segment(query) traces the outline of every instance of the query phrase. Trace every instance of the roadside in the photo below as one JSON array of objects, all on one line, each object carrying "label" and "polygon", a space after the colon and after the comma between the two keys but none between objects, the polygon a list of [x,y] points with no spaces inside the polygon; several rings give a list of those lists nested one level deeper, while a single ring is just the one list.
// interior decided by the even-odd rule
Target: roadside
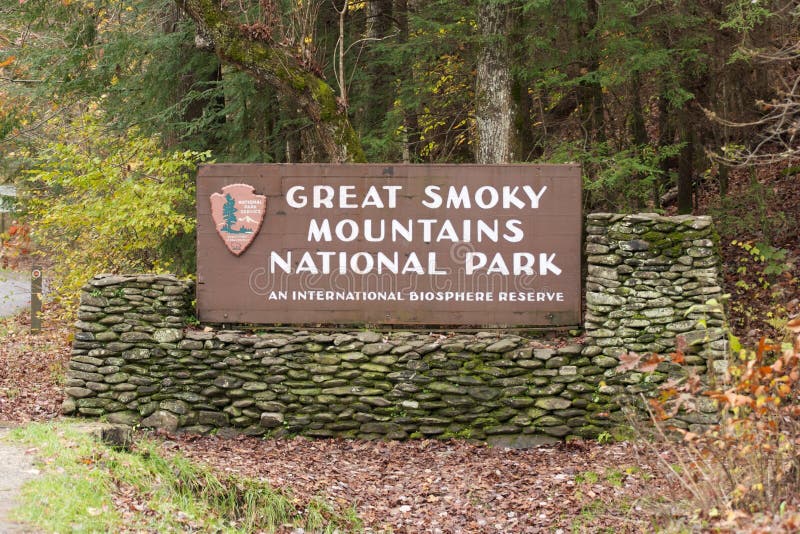
[{"label": "roadside", "polygon": [[34,468],[32,459],[22,448],[10,445],[5,439],[9,429],[1,427],[4,423],[0,423],[0,532],[9,534],[38,532],[36,530],[11,520],[10,511],[18,505],[19,492],[24,484],[38,474],[38,470]]},{"label": "roadside", "polygon": [[40,530],[11,520],[11,512],[20,503],[20,492],[24,484],[37,476],[40,472],[33,466],[34,456],[26,453],[24,448],[10,443],[7,439],[10,427],[33,420],[52,419],[57,416],[63,389],[59,382],[67,356],[66,332],[60,327],[33,337],[29,335],[29,318],[17,314],[28,306],[31,299],[28,274],[0,269],[0,534],[36,533]]},{"label": "roadside", "polygon": [[20,311],[30,304],[30,283],[28,273],[6,270],[0,270],[0,317],[8,317]]}]

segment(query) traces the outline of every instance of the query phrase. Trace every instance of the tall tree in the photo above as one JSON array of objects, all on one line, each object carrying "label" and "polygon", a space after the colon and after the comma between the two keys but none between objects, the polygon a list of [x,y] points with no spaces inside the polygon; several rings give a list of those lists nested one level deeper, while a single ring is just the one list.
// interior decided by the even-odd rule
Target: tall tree
[{"label": "tall tree", "polygon": [[302,52],[298,55],[296,47],[286,46],[279,40],[275,40],[272,32],[274,28],[243,24],[230,12],[223,7],[221,0],[176,0],[178,4],[195,22],[204,34],[208,37],[221,60],[247,72],[260,81],[273,87],[281,98],[295,105],[310,122],[309,127],[303,130],[304,145],[303,156],[304,161],[324,161],[339,162],[364,160],[364,155],[359,138],[351,126],[346,110],[338,101],[332,88],[314,69]]},{"label": "tall tree", "polygon": [[477,63],[476,86],[476,119],[478,135],[476,154],[476,163],[508,163],[514,155],[513,151],[515,119],[514,100],[512,96],[511,54],[508,40],[513,29],[512,4],[511,0],[487,0],[479,4],[477,21],[481,39]]}]

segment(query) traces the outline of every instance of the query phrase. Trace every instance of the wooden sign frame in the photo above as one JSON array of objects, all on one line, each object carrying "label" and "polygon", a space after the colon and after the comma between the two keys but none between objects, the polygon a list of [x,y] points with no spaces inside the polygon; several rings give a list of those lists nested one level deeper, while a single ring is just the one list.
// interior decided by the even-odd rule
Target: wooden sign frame
[{"label": "wooden sign frame", "polygon": [[[581,317],[581,177],[579,165],[419,165],[329,164],[218,164],[201,166],[197,181],[197,302],[201,322],[280,324],[341,324],[543,326],[578,325]],[[255,234],[246,235],[247,250],[231,250],[222,227],[229,233],[251,233],[259,197],[266,199],[266,208]],[[225,199],[224,209],[218,199],[214,216],[210,198]],[[247,194],[221,196],[223,189]]]}]

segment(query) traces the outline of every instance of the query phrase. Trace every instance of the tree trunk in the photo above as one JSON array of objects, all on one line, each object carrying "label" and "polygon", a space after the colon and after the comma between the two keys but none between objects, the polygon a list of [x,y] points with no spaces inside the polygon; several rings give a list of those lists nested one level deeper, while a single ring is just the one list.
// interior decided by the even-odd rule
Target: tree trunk
[{"label": "tree trunk", "polygon": [[[605,130],[604,99],[601,84],[597,81],[582,80],[577,91],[581,121],[587,134],[588,140],[601,143],[606,140]],[[586,55],[581,67],[582,73],[590,73],[598,71],[600,66],[599,55],[597,48],[597,37],[591,35],[598,23],[599,9],[598,0],[586,0],[587,20],[579,25],[579,42],[583,45]]]},{"label": "tree trunk", "polygon": [[510,2],[500,0],[483,2],[478,11],[478,26],[483,41],[478,61],[476,88],[477,103],[476,108],[476,118],[478,134],[476,161],[483,164],[498,163],[507,163],[515,156],[512,152],[514,127],[514,109],[512,95],[509,45],[507,37],[510,33],[512,20]]},{"label": "tree trunk", "polygon": [[[395,90],[393,86],[394,73],[376,51],[374,42],[367,42],[366,67],[371,88],[366,95],[364,123],[367,131],[372,131],[379,128],[395,100]],[[385,39],[392,31],[392,16],[393,0],[369,0],[367,4],[367,19],[366,38],[373,40]]]},{"label": "tree trunk", "polygon": [[[670,108],[668,99],[665,95],[665,89],[662,87],[658,102],[658,129],[659,133],[658,144],[659,150],[663,150],[666,147],[675,143],[676,136],[674,123],[671,117],[673,110]],[[664,188],[668,189],[672,187],[672,172],[677,166],[677,158],[673,156],[674,157],[664,158],[659,163],[661,178],[654,186],[656,188],[655,195],[659,199]]]},{"label": "tree trunk", "polygon": [[[183,71],[172,86],[173,104],[183,106],[182,122],[189,123],[202,118],[205,113],[217,113],[216,126],[222,127],[225,121],[224,116],[218,113],[225,105],[224,97],[220,91],[215,98],[193,98],[185,106],[181,103],[197,84],[208,85],[222,82],[222,67],[212,52],[187,41],[183,43],[176,50],[182,64],[198,66],[197,54],[208,54],[216,64],[216,68],[202,67]],[[188,136],[171,125],[164,133],[165,146],[173,147],[183,142],[203,150],[209,149],[216,150],[220,142],[219,135],[219,128],[213,128],[206,132],[196,132]],[[182,10],[176,4],[165,4],[161,20],[161,29],[164,34],[172,34],[178,31],[179,23],[185,18]]]},{"label": "tree trunk", "polygon": [[[633,144],[640,150],[648,143],[648,138],[642,106],[641,91],[641,79],[639,71],[633,71],[631,77],[631,99],[630,128],[631,136]],[[651,200],[654,206],[658,206],[660,197],[657,180],[653,180],[652,195]],[[640,172],[631,177],[634,180],[641,180],[644,178]]]},{"label": "tree trunk", "polygon": [[728,194],[729,184],[729,166],[723,163],[719,163],[718,177],[720,197],[724,198]]},{"label": "tree trunk", "polygon": [[685,144],[679,153],[678,168],[678,212],[681,214],[688,214],[692,212],[693,206],[693,187],[695,135],[691,126],[689,106],[689,102],[685,102],[683,109],[679,112],[681,123],[681,141]]},{"label": "tree trunk", "polygon": [[648,139],[641,100],[641,78],[639,72],[633,72],[631,76],[631,105],[630,126],[632,139],[635,145],[647,145]]},{"label": "tree trunk", "polygon": [[364,161],[364,154],[358,137],[351,125],[344,109],[339,106],[334,91],[320,76],[302,66],[301,59],[296,56],[291,48],[273,44],[250,35],[245,27],[221,7],[221,0],[175,0],[178,4],[212,41],[215,50],[220,59],[241,69],[274,88],[283,99],[294,103],[303,115],[310,120],[310,127],[303,133],[304,141],[310,145],[304,147],[303,153],[305,161],[328,161],[333,162]]},{"label": "tree trunk", "polygon": [[[404,112],[403,123],[405,138],[403,144],[402,159],[403,163],[409,163],[418,159],[420,144],[420,132],[418,116],[415,110],[411,109]],[[409,10],[413,8],[413,0],[394,0],[393,10],[394,16],[398,31],[398,39],[400,43],[407,43],[410,37],[409,22]],[[407,76],[414,78],[413,66],[406,66]]]},{"label": "tree trunk", "polygon": [[512,85],[512,94],[514,110],[516,111],[514,121],[515,142],[512,151],[517,157],[513,158],[517,161],[532,161],[537,155],[534,151],[536,147],[531,117],[532,113],[532,99],[528,92],[529,88],[529,84],[519,80],[513,80]]}]

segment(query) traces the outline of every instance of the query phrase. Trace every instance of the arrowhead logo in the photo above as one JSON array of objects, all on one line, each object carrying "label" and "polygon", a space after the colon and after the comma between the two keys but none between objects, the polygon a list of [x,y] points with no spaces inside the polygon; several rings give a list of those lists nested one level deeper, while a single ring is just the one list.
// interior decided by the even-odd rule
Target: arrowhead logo
[{"label": "arrowhead logo", "polygon": [[266,196],[254,194],[254,186],[243,184],[231,184],[222,188],[220,193],[213,193],[210,197],[211,213],[217,232],[230,252],[237,256],[243,253],[250,245],[260,229],[266,210]]}]

